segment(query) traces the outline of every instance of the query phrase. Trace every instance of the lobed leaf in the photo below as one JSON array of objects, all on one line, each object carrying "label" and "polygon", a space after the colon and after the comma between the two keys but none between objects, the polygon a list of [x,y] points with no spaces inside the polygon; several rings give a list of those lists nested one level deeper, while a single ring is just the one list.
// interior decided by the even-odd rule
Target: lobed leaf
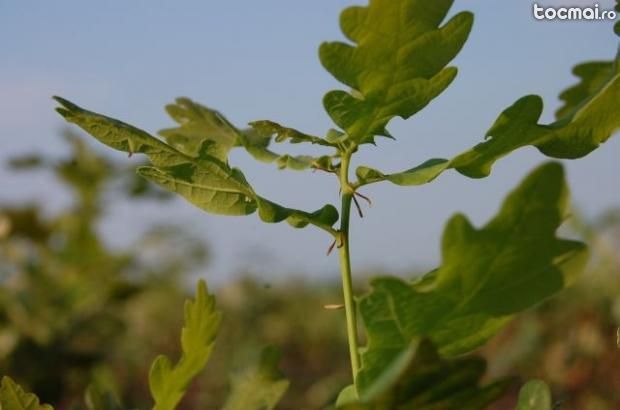
[{"label": "lobed leaf", "polygon": [[[286,154],[281,155],[272,151],[267,148],[272,139],[276,142],[283,142],[288,141],[293,144],[308,143],[336,148],[336,144],[325,139],[318,137],[302,133],[294,129],[286,127],[272,121],[264,120],[249,123],[251,130],[246,131],[245,134],[241,140],[246,150],[256,159],[263,162],[274,163],[281,169],[289,168],[294,170],[317,169],[334,172],[336,168],[332,160],[333,156],[325,155],[319,157],[304,155],[293,156]],[[258,144],[251,141],[260,141]]]},{"label": "lobed leaf", "polygon": [[289,382],[283,378],[277,366],[279,360],[280,354],[276,349],[270,348],[265,348],[262,353],[260,360],[257,366],[248,369],[232,376],[231,383],[232,385],[230,394],[224,406],[224,410],[273,410],[288,388]]},{"label": "lobed leaf", "polygon": [[293,129],[284,127],[274,122],[268,121],[259,121],[251,123],[251,129],[240,130],[228,121],[222,114],[217,111],[197,103],[187,98],[177,98],[175,104],[166,105],[166,111],[180,126],[159,131],[170,145],[191,156],[197,155],[202,146],[208,147],[209,154],[225,162],[230,150],[236,147],[242,147],[256,159],[262,162],[275,163],[281,169],[287,168],[295,170],[302,170],[315,167],[318,158],[307,156],[294,156],[286,154],[277,154],[268,148],[273,138],[278,143],[287,140],[293,143],[308,142],[328,146],[334,145],[323,139],[305,134]]},{"label": "lobed leaf", "polygon": [[352,394],[352,386],[340,394],[337,408],[344,410],[372,410],[417,409],[423,410],[440,409],[479,409],[484,408],[499,397],[507,385],[508,381],[504,380],[480,387],[481,379],[487,367],[483,359],[472,357],[453,359],[442,359],[430,341],[425,339],[414,343],[386,366],[380,376],[373,380],[365,380],[363,373],[358,380],[359,398]]},{"label": "lobed leaf", "polygon": [[276,142],[282,142],[289,141],[294,144],[307,142],[313,144],[321,145],[331,147],[335,146],[328,141],[319,137],[308,135],[294,129],[283,126],[275,122],[267,120],[253,121],[249,124],[251,128],[255,130],[259,135],[269,139],[273,136],[273,137]]},{"label": "lobed leaf", "polygon": [[238,144],[237,139],[238,130],[219,112],[206,107],[194,102],[188,98],[182,97],[176,99],[175,104],[169,104],[165,108],[170,117],[178,123],[180,127],[164,129],[159,132],[171,146],[191,156],[197,156],[206,140],[213,144],[210,153],[221,161],[226,161],[229,151]]},{"label": "lobed leaf", "polygon": [[598,91],[579,103],[573,110],[552,124],[546,125],[537,124],[543,110],[543,103],[540,97],[532,95],[523,97],[502,113],[487,133],[488,140],[463,153],[451,160],[450,166],[468,177],[483,177],[488,176],[495,161],[516,149],[529,145],[533,146],[547,156],[555,158],[579,158],[588,154],[613,135],[620,127],[620,116],[617,109],[617,101],[620,101],[620,73],[616,67]]},{"label": "lobed leaf", "polygon": [[53,410],[52,406],[45,404],[40,404],[38,397],[31,393],[26,392],[10,378],[5,375],[2,379],[0,386],[0,409],[5,410]]},{"label": "lobed leaf", "polygon": [[267,200],[256,194],[241,171],[235,168],[231,168],[221,155],[229,149],[233,129],[224,118],[211,111],[205,111],[185,100],[185,111],[180,111],[179,105],[172,111],[179,120],[182,115],[189,116],[188,112],[200,112],[203,123],[215,127],[226,126],[229,131],[221,131],[217,140],[203,139],[198,146],[190,144],[189,133],[183,134],[189,137],[185,140],[177,136],[186,131],[165,132],[177,147],[169,145],[141,130],[117,120],[85,110],[62,98],[54,97],[62,106],[56,110],[68,121],[76,124],[103,143],[113,148],[130,154],[139,153],[147,155],[152,165],[138,168],[138,174],[163,187],[182,196],[191,203],[207,212],[223,215],[249,215],[258,210],[262,220],[266,222],[278,222],[286,220],[294,227],[303,227],[312,224],[332,233],[332,226],[338,219],[337,210],[330,204],[313,213],[283,207]]},{"label": "lobed leaf", "polygon": [[348,136],[354,144],[373,143],[375,135],[390,136],[386,129],[388,123],[395,115],[407,119],[422,109],[449,86],[458,71],[453,67],[444,68],[460,51],[468,36],[473,22],[473,14],[466,12],[459,13],[439,28],[454,0],[371,0],[368,7],[349,7],[341,13],[340,23],[343,33],[355,46],[341,42],[328,42],[320,45],[319,54],[322,64],[335,78],[353,89],[350,93],[339,90],[329,91],[324,98],[324,107],[332,119]]},{"label": "lobed leaf", "polygon": [[563,106],[556,112],[557,120],[550,124],[538,124],[543,108],[543,101],[539,96],[531,95],[523,97],[503,111],[486,134],[487,140],[451,159],[432,159],[407,171],[389,174],[367,167],[359,167],[357,171],[359,186],[382,181],[389,181],[398,185],[418,185],[430,182],[447,169],[455,169],[468,177],[479,178],[488,176],[494,163],[514,150],[527,146],[533,146],[546,156],[554,158],[580,158],[590,153],[611,137],[620,127],[620,116],[617,103],[620,99],[620,56],[615,61],[605,62],[591,62],[578,65],[573,69],[573,73],[580,78],[580,82],[561,93],[560,97],[564,102]]},{"label": "lobed leaf", "polygon": [[187,301],[185,305],[185,322],[181,334],[181,341],[182,355],[178,363],[173,366],[170,360],[164,355],[158,356],[152,364],[149,374],[149,386],[155,402],[154,410],[171,410],[175,408],[182,398],[190,383],[204,368],[212,352],[221,319],[221,314],[215,307],[215,298],[209,294],[205,281],[200,280],[197,286],[195,301]]},{"label": "lobed leaf", "polygon": [[613,75],[614,66],[614,62],[610,61],[594,61],[576,65],[572,71],[575,76],[579,78],[579,83],[563,91],[558,97],[565,103],[556,111],[556,118],[559,119],[568,115],[579,107],[582,103],[601,90]]},{"label": "lobed leaf", "polygon": [[301,228],[305,227],[310,223],[328,230],[338,219],[338,212],[335,207],[331,205],[327,205],[320,209],[312,213],[301,211],[294,209],[283,207],[264,198],[258,197],[260,218],[265,222],[276,223],[285,220],[292,226],[296,228]]},{"label": "lobed leaf", "polygon": [[360,299],[359,309],[367,330],[369,344],[362,356],[362,367],[358,376],[362,387],[374,383],[385,368],[413,343],[421,337],[430,337],[443,355],[455,355],[465,353],[479,346],[500,330],[515,314],[554,294],[572,281],[587,259],[586,247],[583,243],[556,238],[555,233],[566,216],[568,192],[562,167],[556,163],[548,163],[536,169],[506,198],[498,214],[482,228],[477,229],[462,215],[456,215],[449,220],[444,230],[442,242],[442,265],[422,279],[412,283],[397,278],[381,277],[372,281],[372,291]]},{"label": "lobed leaf", "polygon": [[386,180],[398,185],[405,186],[422,185],[432,181],[448,167],[450,162],[445,159],[435,158],[427,161],[411,169],[402,172],[391,174],[385,174],[378,170],[372,168],[361,166],[356,169],[356,175],[360,185],[365,185]]}]

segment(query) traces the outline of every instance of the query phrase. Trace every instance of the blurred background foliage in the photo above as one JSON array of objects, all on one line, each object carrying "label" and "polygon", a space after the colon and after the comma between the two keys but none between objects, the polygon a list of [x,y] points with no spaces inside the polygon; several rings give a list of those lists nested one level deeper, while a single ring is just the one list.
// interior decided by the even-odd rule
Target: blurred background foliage
[{"label": "blurred background foliage", "polygon": [[[98,231],[101,220],[111,202],[129,199],[137,208],[145,201],[166,201],[169,196],[136,177],[132,170],[97,154],[75,134],[64,133],[72,154],[60,160],[31,154],[12,160],[8,165],[17,172],[50,172],[72,192],[72,204],[50,217],[41,203],[0,204],[0,371],[60,409],[81,403],[84,389],[90,382],[113,391],[128,407],[150,408],[147,380],[148,367],[158,353],[177,354],[183,302],[196,279],[191,273],[204,269],[209,259],[208,247],[182,226],[155,226],[123,250],[112,249]],[[513,387],[493,409],[514,408],[517,391],[525,379],[540,378],[550,383],[560,409],[593,410],[620,409],[620,350],[615,339],[620,317],[620,210],[614,210],[591,221],[574,215],[570,232],[587,238],[594,252],[588,269],[576,286],[519,317],[500,335],[480,351],[488,360],[488,377],[515,376]],[[218,303],[225,316],[214,354],[207,369],[192,388],[180,408],[205,408],[203,403],[223,403],[228,387],[228,375],[253,359],[266,344],[282,348],[281,368],[291,383],[280,409],[318,409],[329,403],[348,381],[347,345],[343,325],[343,311],[323,308],[341,300],[338,282],[310,283],[297,278],[269,284],[249,276],[223,285],[217,290]]]}]

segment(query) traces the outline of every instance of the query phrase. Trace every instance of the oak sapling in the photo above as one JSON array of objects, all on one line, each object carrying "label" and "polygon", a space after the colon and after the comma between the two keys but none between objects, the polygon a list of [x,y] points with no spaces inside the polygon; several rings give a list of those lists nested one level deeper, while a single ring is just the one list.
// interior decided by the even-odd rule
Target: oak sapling
[{"label": "oak sapling", "polygon": [[[59,114],[111,148],[133,154],[145,154],[151,163],[136,170],[141,176],[179,195],[209,213],[224,215],[248,215],[257,212],[260,219],[271,224],[286,221],[295,228],[314,226],[326,232],[339,253],[353,384],[342,392],[338,402],[340,408],[386,409],[414,405],[418,408],[438,403],[481,408],[501,394],[502,382],[478,386],[485,366],[474,358],[452,358],[474,350],[498,332],[516,314],[568,286],[586,261],[587,249],[581,242],[556,238],[555,233],[568,214],[568,192],[561,164],[551,162],[536,169],[507,197],[497,215],[481,228],[476,228],[462,215],[453,216],[446,225],[442,240],[442,261],[440,267],[413,281],[387,277],[373,279],[370,292],[356,299],[353,295],[349,230],[352,204],[362,217],[360,199],[370,201],[360,190],[370,184],[387,181],[404,187],[428,184],[444,172],[454,170],[469,178],[488,177],[495,162],[521,147],[532,146],[550,158],[581,158],[600,146],[619,128],[620,77],[617,57],[614,61],[580,64],[574,69],[581,82],[560,95],[565,104],[557,111],[557,120],[549,124],[539,123],[544,103],[539,95],[526,95],[501,112],[481,143],[460,154],[447,158],[432,158],[401,172],[386,172],[367,166],[359,166],[352,172],[352,161],[359,150],[381,145],[381,138],[394,138],[386,127],[394,117],[408,119],[425,107],[454,81],[458,69],[449,65],[467,41],[474,20],[470,12],[460,12],[447,19],[453,0],[371,0],[367,7],[349,7],[342,12],[339,23],[347,40],[322,43],[318,51],[322,65],[348,89],[328,91],[322,104],[335,125],[322,136],[309,135],[269,120],[254,121],[246,128],[238,128],[217,111],[183,97],[165,108],[178,126],[161,131],[161,139],[125,123],[87,110],[57,96]],[[269,200],[255,191],[240,170],[229,165],[228,156],[232,149],[243,149],[257,160],[276,164],[279,168],[297,170],[316,169],[333,174],[342,194],[339,208],[329,203],[315,211],[292,209]],[[273,143],[313,144],[325,149],[321,156],[283,154],[270,149]],[[368,342],[363,351],[359,348],[357,314],[362,316]],[[419,368],[432,369],[431,380],[421,380]],[[453,382],[460,374],[466,385]]]}]

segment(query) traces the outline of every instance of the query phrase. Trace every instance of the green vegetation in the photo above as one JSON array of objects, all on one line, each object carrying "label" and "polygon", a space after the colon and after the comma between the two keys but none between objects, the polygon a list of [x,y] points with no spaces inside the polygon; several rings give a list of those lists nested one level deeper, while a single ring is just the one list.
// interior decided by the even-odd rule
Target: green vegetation
[{"label": "green vegetation", "polygon": [[[66,249],[50,238],[64,237],[72,217],[80,214],[80,195],[75,195],[75,202],[51,218],[34,205],[0,207],[5,228],[1,244],[3,273],[12,281],[3,283],[3,292],[14,297],[2,299],[1,312],[22,311],[25,303],[41,307],[27,320],[13,313],[2,321],[3,373],[11,375],[30,391],[37,391],[44,403],[93,409],[147,408],[152,405],[147,380],[149,362],[161,351],[174,358],[180,353],[174,335],[182,325],[182,310],[168,308],[181,305],[183,294],[177,285],[183,273],[202,260],[196,257],[203,246],[177,229],[158,229],[121,253],[128,265],[111,264],[121,255],[102,246],[106,253],[88,253],[78,260],[86,270],[77,269],[77,259],[59,257]],[[436,355],[427,340],[401,356],[406,363],[417,352],[406,372],[416,376],[421,390],[408,397],[417,405],[445,396],[447,390],[461,391],[460,403],[465,403],[465,393],[483,399],[506,387],[502,400],[510,404],[495,408],[514,408],[519,381],[535,377],[549,382],[558,398],[579,408],[614,408],[617,404],[618,379],[611,377],[619,358],[614,336],[620,319],[617,309],[620,292],[616,275],[619,264],[615,250],[620,239],[617,213],[611,212],[596,221],[581,221],[576,229],[593,245],[593,263],[579,285],[521,316],[480,352],[489,360],[486,379],[502,379],[487,386],[478,383],[485,366],[483,359],[467,356],[452,361],[444,359],[434,362]],[[220,324],[219,341],[210,357],[208,371],[197,378],[181,403],[181,408],[200,408],[205,403],[217,408],[237,403],[248,408],[258,400],[280,400],[278,409],[322,408],[333,402],[339,389],[347,383],[346,335],[337,312],[319,308],[338,300],[337,284],[305,285],[296,280],[267,287],[249,279],[230,284],[218,290],[218,308],[226,319]],[[157,190],[135,190],[136,182],[124,167],[98,156],[75,137],[71,137],[73,156],[60,160],[30,156],[14,160],[12,165],[21,169],[34,166],[53,171],[57,178],[71,187],[99,163],[105,178],[92,193],[98,206],[97,216],[105,215],[109,205],[125,196],[140,207],[145,201],[163,197]],[[84,329],[83,312],[103,276],[136,286],[132,297],[107,302]],[[50,333],[51,315],[35,321],[46,310],[71,325],[66,332],[56,331],[50,342],[32,340],[32,333]],[[30,278],[28,270],[35,267],[61,284],[72,282],[72,292],[60,292],[46,280],[26,280],[17,289],[15,279]],[[244,363],[257,357],[262,345],[282,346],[282,372],[276,370],[277,352],[268,347],[254,366],[244,367]],[[94,241],[103,244],[95,228],[100,217],[79,219],[84,224],[78,231],[91,231]],[[171,265],[145,263],[166,249],[181,251],[180,256],[169,253],[162,257]],[[64,300],[70,296],[87,299],[78,311]],[[380,400],[403,397],[398,388],[386,389]],[[453,376],[443,384],[441,374],[447,370]],[[88,360],[71,360],[93,351]],[[37,217],[24,218],[33,208]],[[110,316],[116,325],[108,332]],[[235,368],[230,382],[224,376]],[[50,233],[43,236],[35,224]],[[81,242],[61,241],[77,247]],[[435,388],[425,394],[430,382]],[[90,383],[85,399],[81,394]],[[292,379],[289,386],[282,374]],[[249,395],[248,390],[266,395]],[[199,340],[206,346],[209,338]],[[150,258],[139,256],[145,251]],[[157,252],[150,251],[157,244]]]},{"label": "green vegetation", "polygon": [[[108,386],[112,380],[118,380],[113,389],[118,393],[131,388],[130,381],[141,377],[143,361],[151,360],[154,349],[168,345],[168,337],[144,326],[144,316],[158,315],[161,326],[175,326],[179,320],[165,309],[166,304],[181,304],[185,295],[180,282],[185,273],[204,263],[208,255],[202,242],[177,227],[166,225],[155,226],[123,250],[114,249],[101,238],[98,226],[110,203],[128,198],[140,203],[165,199],[165,195],[133,177],[127,168],[98,156],[76,135],[68,134],[67,139],[73,154],[60,160],[32,155],[16,158],[10,165],[20,172],[51,171],[55,177],[73,195],[73,201],[51,217],[45,208],[30,203],[23,206],[0,205],[0,273],[3,279],[0,289],[1,371],[25,383],[47,400],[58,403],[80,397],[89,380]],[[115,346],[115,352],[109,351],[109,346]],[[165,305],[158,308],[156,301]]]},{"label": "green vegetation", "polygon": [[[620,99],[620,75],[618,61],[579,64],[575,70],[581,82],[560,95],[565,103],[552,124],[539,124],[543,100],[536,95],[524,96],[500,114],[486,134],[486,140],[452,159],[434,158],[403,172],[386,173],[367,166],[358,167],[352,180],[352,163],[358,150],[380,143],[377,137],[393,138],[386,128],[393,117],[408,118],[420,111],[451,84],[458,70],[448,65],[462,49],[474,21],[469,12],[458,13],[442,25],[452,6],[452,0],[372,0],[367,7],[350,7],[341,14],[340,27],[349,41],[323,43],[318,54],[324,67],[351,90],[332,90],[324,96],[323,106],[338,128],[327,131],[324,137],[314,136],[265,120],[250,123],[248,130],[236,127],[216,111],[182,97],[166,109],[179,126],[161,131],[162,140],[123,122],[84,109],[58,96],[58,113],[106,145],[131,155],[144,154],[151,163],[138,168],[138,174],[210,213],[225,215],[249,215],[256,212],[263,222],[274,223],[285,221],[297,229],[312,225],[328,233],[339,252],[350,366],[350,384],[324,404],[341,409],[482,409],[499,399],[512,382],[510,378],[482,379],[487,365],[485,360],[468,354],[483,345],[510,323],[514,316],[545,300],[575,282],[584,269],[588,253],[585,243],[558,237],[556,233],[569,214],[569,196],[562,166],[557,161],[538,166],[507,196],[497,215],[481,228],[474,227],[464,215],[455,215],[447,222],[441,244],[442,258],[440,267],[414,280],[380,276],[372,280],[369,293],[354,296],[349,235],[352,205],[362,214],[359,199],[367,199],[359,190],[367,184],[386,181],[405,186],[427,184],[451,168],[470,178],[488,177],[495,162],[519,148],[532,145],[548,158],[581,158],[600,146],[620,127],[617,103]],[[207,364],[221,319],[213,298],[200,281],[194,302],[187,302],[181,341],[181,358],[175,366],[164,356],[157,357],[148,376],[156,410],[174,409],[189,391],[190,383]],[[330,203],[315,211],[292,209],[269,200],[256,193],[240,170],[229,165],[228,156],[232,148],[242,148],[259,161],[275,162],[281,169],[318,169],[334,175],[341,192],[340,210]],[[278,355],[268,347],[257,365],[235,375],[225,409],[273,409],[288,387],[276,365]],[[543,381],[525,383],[516,408],[550,408],[550,393]],[[283,142],[318,145],[326,151],[322,156],[292,156],[271,151],[270,144]],[[92,408],[117,408],[112,399],[96,386],[88,392]],[[3,397],[16,390],[19,400],[39,407],[37,402],[6,378],[2,391]],[[90,235],[78,241],[88,249],[79,258],[98,249]],[[80,313],[93,308],[92,302],[80,297]],[[364,323],[365,347],[361,346],[358,313]],[[220,405],[205,401],[201,407]]]}]

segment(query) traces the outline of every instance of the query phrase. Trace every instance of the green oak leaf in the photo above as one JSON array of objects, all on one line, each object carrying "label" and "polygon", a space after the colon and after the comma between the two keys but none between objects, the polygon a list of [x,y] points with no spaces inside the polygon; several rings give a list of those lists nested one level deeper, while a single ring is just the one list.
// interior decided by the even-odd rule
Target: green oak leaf
[{"label": "green oak leaf", "polygon": [[335,207],[331,205],[327,205],[320,209],[312,213],[308,213],[284,207],[258,196],[259,210],[259,214],[261,219],[266,222],[275,223],[285,220],[292,226],[296,228],[304,228],[310,223],[323,228],[328,229],[338,220],[338,212]]},{"label": "green oak leaf", "polygon": [[2,379],[0,387],[0,409],[5,410],[53,410],[52,406],[45,404],[40,404],[38,397],[31,393],[26,392],[10,378],[5,375]]},{"label": "green oak leaf", "polygon": [[459,13],[439,28],[454,0],[371,0],[368,7],[351,7],[344,10],[340,18],[340,25],[344,34],[354,45],[341,42],[328,42],[321,45],[319,51],[321,63],[337,79],[353,89],[350,93],[340,90],[329,91],[323,101],[326,110],[332,119],[348,136],[354,144],[373,143],[375,135],[390,136],[386,129],[388,123],[395,115],[407,119],[422,109],[449,86],[458,71],[453,67],[445,67],[459,52],[467,39],[473,23],[473,15],[468,12]]},{"label": "green oak leaf", "polygon": [[281,155],[267,149],[269,143],[272,139],[276,142],[281,143],[287,141],[293,144],[306,143],[336,148],[337,144],[322,138],[306,134],[291,128],[285,127],[272,121],[265,120],[250,122],[251,130],[246,131],[244,137],[240,140],[245,141],[253,135],[255,140],[267,142],[261,143],[242,142],[248,152],[256,159],[263,162],[274,163],[281,169],[289,168],[295,170],[316,169],[320,169],[331,172],[335,172],[336,168],[332,160],[333,156],[325,155],[318,157],[303,155],[294,156],[286,154]]},{"label": "green oak leaf", "polygon": [[516,410],[552,410],[551,394],[549,388],[546,383],[540,380],[530,380],[520,389]]},{"label": "green oak leaf", "polygon": [[185,320],[181,335],[182,358],[174,366],[168,357],[161,355],[154,360],[149,373],[149,386],[155,402],[154,410],[171,410],[175,408],[182,398],[189,386],[191,381],[203,370],[212,352],[221,319],[221,313],[216,309],[214,296],[210,295],[205,282],[201,280],[197,286],[195,300],[185,302]]},{"label": "green oak leaf", "polygon": [[[62,98],[54,97],[62,106],[56,110],[68,121],[76,124],[101,142],[113,148],[130,154],[139,153],[147,155],[152,165],[137,168],[138,174],[173,192],[177,193],[196,206],[208,212],[223,215],[249,215],[258,210],[262,220],[271,223],[285,220],[295,227],[302,227],[312,224],[331,233],[333,232],[332,225],[338,220],[338,211],[330,204],[313,213],[283,207],[267,200],[256,194],[240,170],[230,167],[226,161],[211,154],[222,152],[212,140],[204,140],[198,148],[176,141],[177,146],[188,151],[183,152],[137,128],[117,120],[85,110]],[[191,150],[196,150],[196,155],[191,155]],[[218,117],[222,122],[224,117]]]},{"label": "green oak leaf", "polygon": [[620,117],[617,103],[620,99],[620,73],[616,67],[597,92],[589,96],[563,117],[548,125],[537,124],[543,109],[543,103],[541,97],[532,95],[523,97],[502,113],[487,133],[488,140],[463,153],[451,160],[450,166],[468,177],[483,177],[488,176],[495,161],[516,149],[529,145],[534,146],[545,155],[554,158],[579,158],[588,154],[613,135],[620,127]]},{"label": "green oak leaf", "polygon": [[620,114],[617,103],[620,99],[620,56],[613,62],[590,62],[577,65],[572,71],[581,81],[562,92],[560,96],[564,103],[556,113],[557,120],[550,124],[538,124],[543,108],[543,101],[539,96],[531,95],[525,96],[503,111],[486,134],[487,140],[451,159],[431,159],[409,170],[393,173],[387,173],[368,167],[359,167],[356,172],[359,186],[385,181],[404,186],[426,184],[448,169],[455,169],[468,177],[479,178],[488,176],[494,163],[514,150],[527,146],[533,146],[546,156],[554,158],[579,158],[588,154],[610,138],[620,127]]},{"label": "green oak leaf", "polygon": [[554,234],[568,213],[568,192],[562,167],[557,163],[548,163],[534,170],[505,200],[498,214],[482,228],[476,229],[463,215],[457,214],[448,221],[443,234],[441,266],[421,280],[407,282],[398,278],[380,277],[371,281],[372,291],[359,300],[359,310],[367,330],[368,344],[362,356],[362,365],[358,378],[363,386],[372,384],[382,374],[383,369],[420,337],[430,337],[443,355],[456,355],[468,352],[484,343],[495,334],[517,313],[554,294],[573,281],[587,260],[586,245],[576,241],[558,239]]},{"label": "green oak leaf", "polygon": [[188,98],[183,97],[177,99],[175,103],[166,106],[166,111],[180,126],[166,129],[159,132],[171,146],[188,155],[196,156],[202,148],[210,155],[225,162],[231,149],[238,147],[244,148],[248,153],[261,162],[274,163],[281,169],[287,168],[295,170],[304,170],[310,168],[316,168],[318,158],[307,156],[294,156],[286,154],[278,154],[268,148],[272,140],[272,134],[276,143],[288,140],[293,143],[307,142],[328,146],[334,145],[318,137],[310,136],[293,129],[284,127],[271,121],[258,121],[250,124],[252,128],[245,130],[238,129],[219,112],[195,102]]},{"label": "green oak leaf", "polygon": [[283,378],[277,366],[279,360],[280,354],[275,348],[267,348],[263,350],[258,365],[233,375],[231,382],[232,385],[230,394],[224,406],[223,410],[273,410],[288,388],[289,382]]},{"label": "green oak leaf", "polygon": [[614,69],[614,62],[610,61],[594,61],[576,65],[572,71],[575,76],[579,78],[579,83],[563,91],[559,97],[564,103],[556,112],[556,118],[561,118],[568,115],[593,95],[603,88],[613,75]]},{"label": "green oak leaf", "polygon": [[432,181],[449,166],[449,161],[445,159],[435,158],[427,161],[411,169],[402,172],[391,174],[385,174],[375,169],[367,167],[361,166],[356,169],[356,174],[360,185],[365,185],[377,182],[385,181],[389,181],[397,185],[405,186],[422,185]]},{"label": "green oak leaf", "polygon": [[352,386],[344,390],[339,397],[337,408],[343,410],[377,410],[410,409],[428,410],[435,409],[468,409],[475,410],[483,408],[497,399],[503,392],[507,384],[507,379],[484,386],[479,386],[487,365],[483,359],[471,357],[452,359],[442,359],[430,341],[424,339],[415,342],[401,353],[392,363],[385,367],[381,375],[373,380],[366,380],[363,373],[358,380],[359,400],[350,394]]},{"label": "green oak leaf", "polygon": [[330,147],[334,147],[334,145],[328,141],[319,137],[308,135],[294,129],[283,126],[275,122],[267,120],[253,121],[249,125],[260,135],[265,138],[269,139],[273,136],[275,142],[281,143],[282,142],[289,141],[294,144],[307,142],[308,143],[326,146]]},{"label": "green oak leaf", "polygon": [[170,117],[178,123],[180,127],[161,130],[159,134],[164,137],[169,144],[180,151],[192,156],[197,156],[205,141],[211,141],[210,154],[222,161],[226,161],[229,152],[237,143],[238,130],[230,124],[226,118],[217,111],[206,107],[194,102],[188,98],[183,97],[176,99],[175,104],[166,105],[166,110]]}]

